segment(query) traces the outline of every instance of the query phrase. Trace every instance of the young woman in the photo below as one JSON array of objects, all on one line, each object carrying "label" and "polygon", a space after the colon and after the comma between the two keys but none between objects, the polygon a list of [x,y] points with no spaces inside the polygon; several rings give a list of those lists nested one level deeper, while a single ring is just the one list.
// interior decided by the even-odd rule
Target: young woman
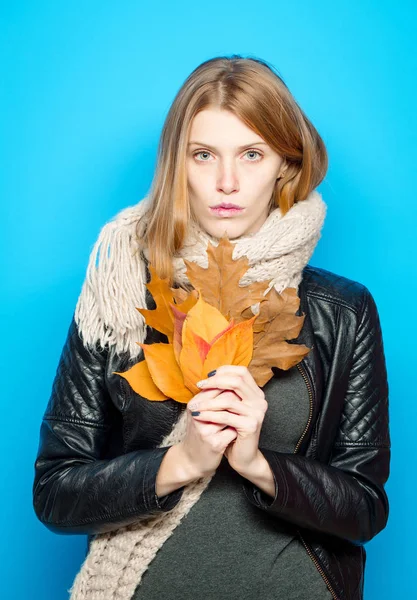
[{"label": "young woman", "polygon": [[[163,127],[155,176],[150,194],[136,205],[123,209],[103,227],[94,247],[42,421],[33,490],[35,514],[52,532],[88,535],[88,553],[71,589],[71,599],[175,600],[208,599],[359,600],[363,598],[365,555],[364,545],[386,526],[389,506],[384,486],[389,474],[388,384],[378,310],[369,289],[363,284],[308,264],[321,234],[327,208],[316,188],[327,173],[327,156],[323,141],[275,70],[262,60],[234,56],[209,59],[191,73],[175,98]],[[299,296],[299,315],[306,316],[299,335],[287,343],[303,344],[311,350],[289,370],[274,368],[273,377],[260,388],[247,367],[222,364],[201,383],[201,390],[186,404],[175,400],[151,401],[135,393],[121,374],[145,358],[138,342],[165,343],[168,337],[147,325],[136,307],[155,309],[155,302],[145,284],[150,281],[149,264],[175,288],[191,289],[184,259],[207,268],[207,244],[217,245],[225,233],[234,245],[233,258],[248,257],[250,267],[239,284],[268,280],[279,293],[292,286]]]}]

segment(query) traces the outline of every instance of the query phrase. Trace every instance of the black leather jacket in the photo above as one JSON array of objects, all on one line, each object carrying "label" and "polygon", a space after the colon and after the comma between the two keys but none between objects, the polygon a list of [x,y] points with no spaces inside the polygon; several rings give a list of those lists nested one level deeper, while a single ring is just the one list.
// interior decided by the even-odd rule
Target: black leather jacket
[{"label": "black leather jacket", "polygon": [[[309,389],[311,410],[309,420],[293,455],[260,447],[274,474],[276,489],[274,500],[242,476],[242,493],[260,509],[293,524],[309,554],[336,599],[359,600],[363,598],[365,555],[364,545],[386,526],[389,507],[384,485],[389,475],[390,443],[388,420],[388,384],[379,315],[372,295],[364,285],[322,269],[306,265],[299,289],[300,309],[306,316],[299,337],[290,343],[302,343],[313,349],[298,365]],[[138,360],[115,354],[113,349],[88,349],[83,345],[73,318],[62,352],[40,430],[39,448],[34,467],[33,502],[35,512],[40,521],[53,532],[64,534],[87,534],[89,543],[92,535],[135,522],[139,515],[171,510],[180,500],[184,487],[158,499],[155,493],[156,474],[168,447],[157,448],[185,406],[174,401],[150,402],[134,393],[125,379],[111,373],[126,370]],[[163,339],[157,331],[148,329],[147,343]]]}]

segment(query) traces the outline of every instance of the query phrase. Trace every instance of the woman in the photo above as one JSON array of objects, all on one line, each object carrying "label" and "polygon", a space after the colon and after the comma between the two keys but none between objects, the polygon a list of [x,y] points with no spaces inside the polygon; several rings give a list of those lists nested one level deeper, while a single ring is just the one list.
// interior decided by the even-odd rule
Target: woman
[{"label": "woman", "polygon": [[[320,236],[327,208],[316,188],[326,175],[327,159],[324,143],[279,76],[264,61],[233,56],[209,59],[190,74],[175,98],[163,128],[155,177],[150,194],[138,204],[124,209],[103,227],[90,256],[87,274],[61,356],[41,428],[33,492],[36,515],[52,532],[89,535],[88,554],[72,588],[71,600],[92,598],[177,599],[321,599],[358,600],[363,598],[365,555],[364,545],[386,526],[389,506],[384,486],[389,474],[388,385],[379,315],[372,295],[365,285],[308,264]],[[175,401],[152,402],[133,391],[121,374],[144,358],[139,343],[167,342],[166,335],[146,325],[135,307],[155,308],[155,302],[145,284],[150,281],[149,264],[174,287],[191,290],[184,259],[207,267],[207,244],[216,245],[225,233],[235,246],[232,258],[248,257],[250,267],[239,284],[269,280],[278,292],[295,287],[305,319],[299,335],[288,343],[303,344],[311,350],[292,369],[277,369],[261,389],[246,366],[220,365],[201,385],[201,391],[186,404]],[[215,206],[222,203],[239,205],[233,212]]]}]

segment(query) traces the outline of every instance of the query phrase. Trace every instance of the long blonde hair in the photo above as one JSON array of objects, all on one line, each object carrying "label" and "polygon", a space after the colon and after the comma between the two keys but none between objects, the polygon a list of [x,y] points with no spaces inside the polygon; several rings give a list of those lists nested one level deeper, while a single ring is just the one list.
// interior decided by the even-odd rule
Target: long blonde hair
[{"label": "long blonde hair", "polygon": [[317,187],[324,178],[328,165],[327,153],[322,138],[299,106],[282,79],[269,64],[258,58],[244,58],[239,55],[228,57],[215,57],[200,64],[187,78],[176,95],[164,123],[158,147],[156,168],[149,195],[149,207],[145,216],[138,224],[136,232],[140,249],[148,247],[149,259],[160,278],[168,278],[170,286],[174,284],[173,277],[172,258],[181,247],[186,235],[189,221],[192,217],[188,196],[186,164],[187,148],[192,120],[201,111],[212,107],[230,111],[261,137],[284,159],[287,166],[284,177],[277,179],[271,202],[271,208],[279,207],[284,215],[298,201],[306,199],[310,192]]}]

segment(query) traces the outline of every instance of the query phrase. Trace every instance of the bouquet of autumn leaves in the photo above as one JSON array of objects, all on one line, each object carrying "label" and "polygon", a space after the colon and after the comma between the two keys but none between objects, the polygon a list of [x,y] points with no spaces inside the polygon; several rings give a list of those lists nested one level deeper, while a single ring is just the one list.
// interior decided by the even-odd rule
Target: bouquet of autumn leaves
[{"label": "bouquet of autumn leaves", "polygon": [[[143,350],[145,358],[126,371],[114,373],[125,378],[136,393],[151,401],[163,401],[169,399],[185,404],[201,391],[196,385],[199,380],[207,378],[209,372],[224,364],[246,366],[260,388],[273,376],[272,367],[287,370],[299,362],[311,350],[303,344],[288,344],[287,340],[297,338],[304,322],[305,315],[296,316],[300,301],[295,288],[288,287],[279,294],[274,287],[264,296],[265,291],[269,285],[269,281],[253,282],[246,286],[238,286],[239,280],[249,267],[248,259],[244,256],[237,260],[232,259],[233,247],[225,235],[216,248],[210,243],[207,249],[208,269],[184,259],[187,269],[187,276],[193,287],[190,293],[180,288],[172,288],[167,284],[168,279],[160,279],[150,264],[151,281],[146,285],[157,306],[154,310],[137,308],[149,326],[166,335],[169,342],[148,344],[136,342]],[[254,315],[250,307],[259,302],[259,312]]]}]

